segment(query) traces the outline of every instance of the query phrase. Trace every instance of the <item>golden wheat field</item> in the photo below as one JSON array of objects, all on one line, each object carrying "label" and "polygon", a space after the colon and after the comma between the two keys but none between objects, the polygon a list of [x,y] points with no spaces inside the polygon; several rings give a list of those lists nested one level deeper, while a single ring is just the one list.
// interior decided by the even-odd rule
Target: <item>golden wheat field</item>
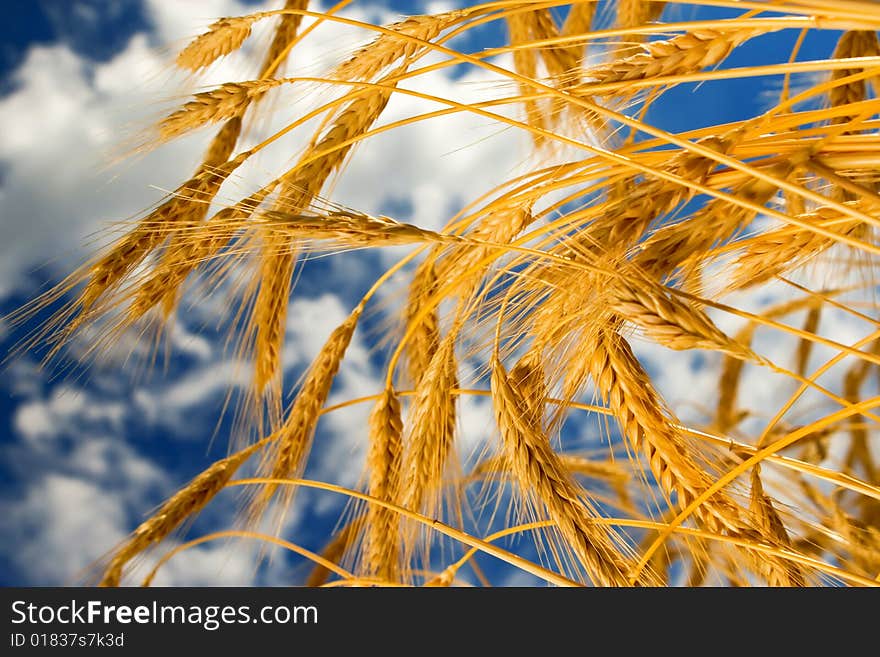
[{"label": "golden wheat field", "polygon": [[[134,152],[165,148],[168,142],[208,132],[211,143],[198,167],[156,206],[114,227],[90,260],[10,318],[22,323],[49,306],[55,311],[19,348],[47,348],[49,361],[85,337],[92,359],[119,342],[144,343],[156,359],[179,311],[204,302],[218,287],[230,288],[228,346],[246,373],[246,391],[226,409],[234,418],[227,454],[161,504],[95,567],[95,584],[147,584],[179,554],[214,540],[261,544],[255,563],[282,549],[308,564],[295,586],[498,586],[519,571],[533,584],[611,586],[880,586],[880,317],[877,295],[880,213],[880,4],[864,0],[617,0],[414,3],[437,10],[384,24],[351,17],[358,0],[321,4],[288,0],[269,11],[217,18],[169,56],[190,82],[168,111],[139,133]],[[440,228],[417,224],[410,216],[350,206],[334,196],[336,180],[381,135],[457,115],[476,116],[487,130],[521,139],[521,159],[465,172],[481,190],[441,217]],[[328,258],[344,260],[379,251],[384,270],[328,337],[301,378],[283,376],[288,309],[312,263]],[[336,452],[361,472],[358,485],[308,475],[318,426],[354,407],[370,410],[356,437],[361,452]],[[382,329],[363,333],[382,380],[367,396],[339,400],[333,383],[366,319]],[[334,24],[357,30],[360,45],[308,75],[287,75],[287,65]],[[318,547],[306,548],[286,519],[324,497],[347,500]],[[437,71],[456,72],[464,90],[474,70],[488,76],[480,94],[457,96],[419,82]],[[238,501],[219,532],[187,532],[190,523],[222,494]],[[252,77],[217,82],[211,71],[234,58],[255,63]],[[731,88],[757,110],[735,117],[712,104]],[[462,408],[477,399],[487,411],[485,439],[462,416]],[[272,151],[281,168],[247,167]],[[394,109],[400,96],[419,100],[411,114]],[[312,104],[281,101],[291,87]],[[474,135],[464,153],[489,147]],[[249,138],[271,119],[281,126]],[[413,152],[443,146],[412,141]],[[394,166],[407,168],[407,152],[398,152]],[[149,554],[151,567],[132,574]]]}]

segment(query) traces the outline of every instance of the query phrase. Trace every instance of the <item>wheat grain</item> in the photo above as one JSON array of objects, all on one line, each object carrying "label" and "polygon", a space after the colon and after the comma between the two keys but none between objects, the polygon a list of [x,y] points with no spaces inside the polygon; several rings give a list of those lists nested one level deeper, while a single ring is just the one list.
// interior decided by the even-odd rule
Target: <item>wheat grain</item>
[{"label": "wheat grain", "polygon": [[[764,538],[768,538],[780,545],[790,549],[791,543],[788,533],[771,500],[764,492],[760,476],[760,469],[756,467],[752,471],[751,485],[750,509],[758,527],[762,532]],[[796,563],[788,562],[773,556],[755,555],[755,562],[758,569],[763,575],[770,586],[804,587],[805,584],[802,571]]]}]

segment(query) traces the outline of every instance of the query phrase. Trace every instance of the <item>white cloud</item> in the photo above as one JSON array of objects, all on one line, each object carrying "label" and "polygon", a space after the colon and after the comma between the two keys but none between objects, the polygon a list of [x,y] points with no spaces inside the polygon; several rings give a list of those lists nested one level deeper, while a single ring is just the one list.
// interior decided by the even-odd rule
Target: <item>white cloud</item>
[{"label": "white cloud", "polygon": [[15,532],[20,535],[15,542],[16,550],[10,555],[33,581],[46,584],[71,585],[88,574],[88,567],[127,533],[124,510],[105,489],[84,479],[51,474],[41,480],[31,481],[23,501],[4,510]]}]

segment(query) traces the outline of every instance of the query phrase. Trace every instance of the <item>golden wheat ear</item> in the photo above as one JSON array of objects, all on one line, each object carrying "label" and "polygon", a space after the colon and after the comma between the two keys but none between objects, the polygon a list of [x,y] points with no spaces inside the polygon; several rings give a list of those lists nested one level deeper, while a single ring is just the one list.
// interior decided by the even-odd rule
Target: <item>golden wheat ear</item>
[{"label": "golden wheat ear", "polygon": [[585,491],[578,487],[551,447],[547,438],[539,433],[528,419],[528,405],[500,362],[495,360],[492,366],[492,382],[493,404],[507,462],[521,490],[540,504],[558,528],[565,541],[566,549],[571,550],[594,583],[603,586],[630,586],[629,574],[632,569],[613,542],[606,528],[595,522],[596,512],[587,500]]},{"label": "golden wheat ear", "polygon": [[147,520],[134,531],[130,539],[114,552],[100,582],[101,586],[120,586],[125,566],[138,555],[151,546],[162,541],[186,520],[199,513],[225,486],[240,467],[254,454],[265,447],[265,441],[253,445],[229,457],[217,461],[169,499]]}]

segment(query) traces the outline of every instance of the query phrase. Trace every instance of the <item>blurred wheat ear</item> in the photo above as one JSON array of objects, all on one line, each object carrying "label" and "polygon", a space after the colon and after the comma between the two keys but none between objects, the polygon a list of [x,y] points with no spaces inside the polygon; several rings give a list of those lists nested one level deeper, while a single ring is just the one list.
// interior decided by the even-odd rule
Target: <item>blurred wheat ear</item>
[{"label": "blurred wheat ear", "polygon": [[[201,90],[155,126],[156,145],[198,130],[216,130],[199,168],[168,198],[51,293],[19,312],[17,320],[61,296],[68,303],[35,338],[61,350],[87,327],[98,332],[94,354],[146,321],[161,331],[200,277],[243,289],[231,341],[252,375],[231,442],[238,450],[194,478],[106,558],[103,585],[126,582],[139,555],[160,545],[209,503],[252,458],[257,475],[238,488],[246,503],[242,529],[217,534],[250,536],[267,522],[280,533],[303,485],[353,497],[307,580],[306,585],[498,585],[518,569],[557,585],[880,585],[880,389],[880,328],[875,274],[880,221],[878,99],[880,5],[869,1],[788,0],[705,14],[712,0],[477,3],[434,15],[411,16],[386,26],[357,23],[341,3],[322,13],[304,0],[289,0],[275,10],[216,20],[178,54],[176,65],[198,76],[222,57],[237,57],[263,23],[273,23],[257,77]],[[497,123],[529,153],[523,171],[469,204],[440,230],[335,204],[324,196],[360,142],[383,130],[387,106],[417,94],[409,82],[461,63],[492,80],[497,100],[478,104],[434,97],[439,108]],[[285,318],[296,278],[314,254],[357,257],[349,251],[408,244],[413,250],[382,275],[333,332],[298,383],[284,378]],[[361,491],[303,479],[321,416],[355,404],[371,404]],[[371,346],[384,358],[383,380],[370,398],[326,405],[349,346],[366,311],[385,311],[398,330]],[[361,30],[365,44],[319,77],[283,73],[305,39],[322,39],[341,24]],[[259,182],[258,191],[210,212],[228,193],[230,177],[260,151],[284,148],[287,133],[301,135],[302,150],[284,155],[294,165]],[[731,81],[748,81],[757,96],[770,78],[783,81],[780,97],[758,110],[744,98],[739,119],[715,124],[702,99]],[[491,397],[493,436],[477,446],[458,414],[465,398]],[[508,39],[475,53],[458,37],[489,23],[503,28]],[[286,126],[257,145],[243,150],[240,135],[270,112]],[[695,403],[662,395],[670,377],[691,377]],[[292,86],[317,105],[310,115],[272,98]],[[376,296],[404,276],[408,282],[397,311]],[[658,120],[666,111],[692,118],[688,130],[672,133]],[[803,40],[828,46],[824,59],[803,61],[798,51]],[[687,107],[670,91],[682,84],[694,91]],[[744,67],[736,56],[746,48],[763,63]],[[434,119],[415,113],[398,122],[400,127]],[[588,449],[572,425],[587,426]],[[321,118],[316,131],[303,132],[310,117]],[[528,533],[534,541],[507,541]]]}]

